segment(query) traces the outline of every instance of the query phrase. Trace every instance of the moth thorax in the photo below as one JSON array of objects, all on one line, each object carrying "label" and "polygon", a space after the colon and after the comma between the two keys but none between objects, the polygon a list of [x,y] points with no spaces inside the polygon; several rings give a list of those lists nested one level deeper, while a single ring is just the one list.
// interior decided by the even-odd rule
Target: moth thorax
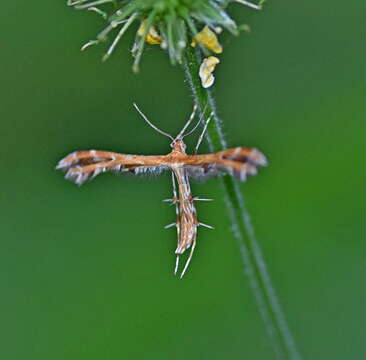
[{"label": "moth thorax", "polygon": [[171,145],[173,150],[173,152],[182,153],[182,154],[186,154],[186,146],[182,139],[177,139],[173,141]]}]

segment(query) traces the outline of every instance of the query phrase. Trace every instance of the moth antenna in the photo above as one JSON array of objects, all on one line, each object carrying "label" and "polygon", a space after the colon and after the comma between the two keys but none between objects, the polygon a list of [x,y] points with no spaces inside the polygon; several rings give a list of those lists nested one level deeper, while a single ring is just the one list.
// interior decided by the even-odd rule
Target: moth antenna
[{"label": "moth antenna", "polygon": [[174,137],[169,134],[161,130],[151,123],[148,119],[142,112],[134,102],[133,105],[138,112],[148,124],[149,125],[155,130],[161,134],[166,136],[170,138],[170,139],[174,141]]},{"label": "moth antenna", "polygon": [[204,126],[204,128],[198,140],[197,145],[196,145],[194,154],[197,154],[198,150],[199,147],[203,139],[205,133],[207,129],[209,123],[213,116],[213,112],[212,111]]},{"label": "moth antenna", "polygon": [[193,255],[194,250],[196,245],[196,241],[194,241],[192,245],[192,247],[190,253],[183,270],[180,276],[180,280],[183,277],[189,265]]}]

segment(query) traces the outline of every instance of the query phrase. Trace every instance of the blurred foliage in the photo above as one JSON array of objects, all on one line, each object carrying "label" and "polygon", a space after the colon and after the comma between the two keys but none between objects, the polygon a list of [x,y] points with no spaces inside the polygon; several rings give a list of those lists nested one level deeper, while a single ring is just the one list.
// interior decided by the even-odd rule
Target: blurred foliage
[{"label": "blurred foliage", "polygon": [[[217,53],[212,46],[207,46],[208,42],[202,38],[208,36],[199,36],[199,32],[205,25],[214,28],[220,27],[219,33],[223,27],[232,33],[238,35],[239,29],[236,24],[224,10],[229,0],[125,0],[121,1],[111,0],[68,0],[67,4],[78,10],[94,11],[106,20],[105,28],[99,32],[95,40],[90,40],[83,46],[82,50],[102,42],[108,41],[108,36],[115,33],[112,43],[103,58],[105,60],[110,56],[124,34],[134,21],[139,20],[140,24],[133,47],[134,63],[133,68],[135,72],[139,72],[139,63],[145,47],[145,42],[152,44],[160,44],[162,49],[166,49],[172,63],[181,63],[184,50],[190,43],[194,34],[196,42],[202,45],[202,49],[208,56],[210,50]],[[258,4],[243,2],[248,6],[257,10],[261,8]]]},{"label": "blurred foliage", "polygon": [[[171,67],[166,56],[148,45],[141,73],[136,76],[131,73],[131,57],[127,55],[133,34],[118,50],[119,54],[103,65],[100,60],[103,49],[95,48],[84,54],[78,52],[79,46],[95,32],[95,18],[89,13],[74,13],[63,1],[26,3],[16,0],[2,4],[1,26],[7,35],[2,39],[1,136],[2,172],[0,194],[2,210],[1,263],[2,305],[1,344],[3,357],[9,360],[130,358],[135,359],[271,359],[271,352],[244,276],[237,246],[233,239],[217,181],[194,185],[194,195],[216,198],[214,203],[199,204],[199,219],[216,227],[215,231],[200,229],[196,254],[185,279],[179,282],[173,275],[175,232],[161,228],[174,219],[174,209],[159,201],[171,195],[170,177],[166,175],[154,180],[109,175],[101,176],[80,188],[66,181],[53,168],[57,161],[68,152],[79,149],[98,148],[129,153],[156,154],[170,151],[166,139],[149,128],[132,108],[132,100],[136,102],[161,129],[174,133],[183,125],[191,107],[191,100],[180,69]],[[217,72],[215,93],[230,145],[256,146],[268,155],[270,166],[243,186],[246,197],[269,268],[303,356],[307,359],[329,359],[362,358],[364,354],[363,323],[366,292],[363,285],[366,263],[364,233],[366,170],[363,166],[365,135],[365,72],[364,20],[366,5],[360,0],[348,5],[338,0],[330,4],[285,1],[268,3],[260,17],[245,7],[236,12],[236,23],[248,23],[253,30],[249,36],[223,37],[224,53]],[[193,135],[187,141],[191,145],[197,140]]]}]

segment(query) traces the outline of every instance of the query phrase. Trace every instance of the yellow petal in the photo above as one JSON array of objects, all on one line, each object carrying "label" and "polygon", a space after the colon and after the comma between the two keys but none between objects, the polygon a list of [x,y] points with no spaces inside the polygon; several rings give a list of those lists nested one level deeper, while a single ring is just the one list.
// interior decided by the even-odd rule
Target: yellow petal
[{"label": "yellow petal", "polygon": [[217,57],[213,56],[204,59],[200,67],[199,71],[199,75],[201,79],[202,87],[207,88],[213,85],[215,78],[213,74],[215,68],[220,61]]},{"label": "yellow petal", "polygon": [[154,26],[150,27],[150,29],[148,35],[147,33],[146,42],[148,42],[150,44],[161,44],[162,40],[161,36],[159,34]]},{"label": "yellow petal", "polygon": [[[148,33],[147,33],[145,41],[150,44],[159,44],[162,42],[162,38],[161,37],[154,26],[151,26]],[[140,36],[144,36],[146,30],[147,20],[148,19],[146,19],[142,21],[137,33]]]},{"label": "yellow petal", "polygon": [[216,34],[206,25],[202,30],[201,32],[197,33],[194,37],[192,41],[191,46],[195,47],[198,44],[202,45],[211,51],[217,54],[218,54],[222,53],[223,49],[217,38]]}]

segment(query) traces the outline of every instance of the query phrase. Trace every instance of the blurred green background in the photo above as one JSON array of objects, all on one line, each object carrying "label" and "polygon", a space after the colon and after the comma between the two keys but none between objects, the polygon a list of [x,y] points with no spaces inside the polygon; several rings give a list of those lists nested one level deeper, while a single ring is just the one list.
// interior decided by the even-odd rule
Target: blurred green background
[{"label": "blurred green background", "polygon": [[[197,250],[187,276],[181,282],[172,275],[176,237],[174,229],[163,230],[164,225],[175,220],[174,209],[160,200],[171,196],[170,176],[166,173],[157,179],[102,175],[79,189],[53,169],[59,158],[74,150],[95,148],[138,154],[158,154],[169,152],[169,141],[147,126],[132,107],[134,100],[156,125],[173,134],[184,124],[191,108],[191,96],[179,67],[171,68],[165,53],[150,45],[143,56],[141,73],[133,76],[131,69],[132,31],[127,35],[110,61],[101,64],[103,45],[80,54],[79,47],[94,36],[105,23],[96,14],[71,10],[61,1],[27,2],[16,0],[2,3],[1,100],[1,244],[0,257],[1,305],[0,346],[1,358],[8,360],[157,359],[273,359],[272,353],[245,277],[238,248],[231,232],[218,180],[192,186],[195,195],[214,198],[216,202],[199,204],[199,219],[216,227],[215,231],[199,230]],[[365,357],[366,252],[365,229],[365,93],[366,89],[365,4],[364,0],[321,2],[267,1],[265,11],[258,13],[239,5],[231,5],[231,13],[239,22],[251,25],[252,33],[235,38],[225,35],[222,42],[225,48],[217,73],[215,94],[230,145],[256,146],[267,154],[271,165],[242,186],[271,275],[297,342],[304,359],[360,359]],[[187,141],[191,147],[197,136],[192,136]]]}]

